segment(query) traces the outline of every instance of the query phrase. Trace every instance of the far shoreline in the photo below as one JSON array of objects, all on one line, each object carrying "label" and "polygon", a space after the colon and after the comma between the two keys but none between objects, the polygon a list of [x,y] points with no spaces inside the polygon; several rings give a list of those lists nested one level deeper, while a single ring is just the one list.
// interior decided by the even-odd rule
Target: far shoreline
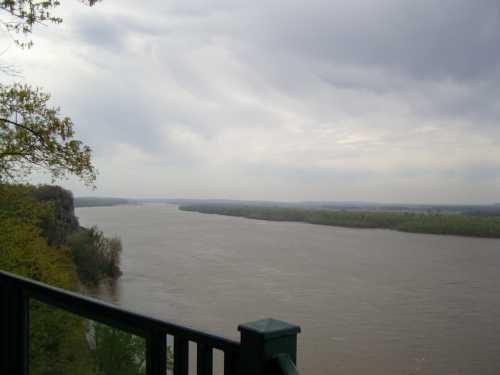
[{"label": "far shoreline", "polygon": [[442,235],[478,238],[500,239],[500,217],[479,217],[460,214],[424,213],[414,213],[408,212],[402,213],[388,212],[354,211],[345,211],[322,209],[288,208],[284,207],[267,207],[228,205],[210,205],[179,205],[178,209],[182,211],[198,212],[204,214],[212,214],[258,220],[280,222],[292,222],[357,229],[380,229],[391,230],[406,233]]}]

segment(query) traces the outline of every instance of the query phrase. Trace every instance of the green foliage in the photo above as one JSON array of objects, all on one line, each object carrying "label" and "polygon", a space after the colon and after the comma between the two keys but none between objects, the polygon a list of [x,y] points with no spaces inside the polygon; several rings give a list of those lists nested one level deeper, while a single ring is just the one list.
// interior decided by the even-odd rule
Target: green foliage
[{"label": "green foliage", "polygon": [[[32,190],[29,186],[17,185],[0,185],[0,261],[0,269],[11,272],[62,288],[72,290],[76,290],[77,280],[71,256],[68,250],[63,247],[49,246],[39,225],[51,214],[51,207],[46,203],[37,201],[31,194]],[[84,327],[81,321],[74,317],[67,317],[62,311],[49,311],[48,307],[38,303],[31,303],[30,310],[30,375],[54,375],[64,373],[84,374],[79,369],[85,354]],[[78,358],[74,353],[82,353]]]},{"label": "green foliage", "polygon": [[193,211],[212,214],[217,214],[275,221],[294,221],[326,225],[360,228],[382,228],[408,232],[451,235],[500,238],[500,220],[495,217],[480,217],[457,214],[444,214],[402,213],[358,211],[344,211],[296,208],[244,206],[232,205],[189,205],[191,206],[180,206],[180,210]]},{"label": "green foliage", "polygon": [[[28,185],[9,185],[4,183],[23,179],[35,169],[42,169],[49,172],[53,179],[74,175],[80,178],[88,185],[93,185],[97,173],[90,159],[91,149],[75,138],[71,119],[61,116],[59,108],[48,105],[50,96],[39,89],[19,84],[8,85],[0,84],[0,229],[0,269],[14,273],[65,289],[76,290],[78,281],[75,270],[73,256],[63,244],[69,234],[77,229],[78,223],[73,213],[72,195],[62,189],[47,187],[36,188]],[[30,375],[92,374],[94,368],[86,340],[86,328],[84,320],[73,315],[37,302],[30,302],[30,346],[29,371]],[[63,19],[54,14],[54,10],[62,3],[58,0],[0,0],[0,8],[4,11],[0,24],[23,39],[16,38],[14,43],[23,48],[30,48],[34,43],[28,38],[36,24],[61,23]],[[104,256],[108,266],[99,272],[117,275],[120,271],[117,267],[121,245],[117,239],[105,240],[101,232],[97,246],[105,243],[107,252],[103,253],[98,246],[98,253]],[[17,71],[13,66],[1,64],[0,71],[14,76]],[[100,0],[80,0],[91,6]]]},{"label": "green foliage", "polygon": [[70,236],[66,244],[70,248],[78,273],[80,280],[86,283],[96,283],[105,277],[116,278],[121,274],[119,266],[122,247],[120,239],[115,237],[110,239],[105,237],[101,231],[95,227],[88,229],[82,228],[77,232]]},{"label": "green foliage", "polygon": [[[58,187],[42,186],[0,184],[0,269],[40,281],[60,288],[76,291],[78,287],[78,278],[76,273],[74,256],[66,245],[49,245],[48,237],[54,233],[66,232],[68,219],[73,225],[78,223],[73,215],[72,194]],[[105,373],[97,372],[96,358],[101,355],[99,351],[106,351],[104,339],[98,349],[90,350],[87,344],[87,324],[85,320],[74,315],[35,301],[30,301],[30,375],[58,375],[63,374],[86,375],[91,374],[100,375]],[[119,273],[119,258],[121,247],[119,239],[107,239],[95,228],[79,231],[77,235],[84,235],[86,247],[78,249],[82,252],[88,251],[87,257],[82,253],[78,255],[85,260],[95,260],[96,264],[86,265],[99,270],[93,275],[95,282],[106,276],[116,277]],[[127,346],[120,341],[113,348],[122,351],[123,358],[137,358],[137,347],[131,344]]]},{"label": "green foliage", "polygon": [[[95,348],[92,352],[94,360],[95,370],[95,375],[140,375],[145,373],[145,340],[132,334],[98,323],[93,323],[91,331]],[[167,346],[167,355],[166,359],[168,369],[173,369],[173,352],[171,347]]]},{"label": "green foliage", "polygon": [[22,185],[0,184],[0,220],[9,221],[16,223],[30,225],[37,227],[42,225],[45,220],[48,220],[52,213],[50,205],[44,203],[38,202],[35,198],[31,196],[32,187],[28,185]]},{"label": "green foliage", "polygon": [[[61,5],[61,1],[57,0],[0,0],[0,9],[4,10],[10,15],[9,19],[5,19],[0,22],[7,30],[22,35],[31,34],[34,25],[51,23],[56,24],[62,23],[63,19],[53,14],[54,10]],[[33,44],[31,40],[22,41],[16,38],[15,42],[22,48],[30,48]],[[100,0],[81,0],[82,2],[91,6]]]},{"label": "green foliage", "polygon": [[32,301],[30,305],[30,336],[29,369],[29,375],[59,375],[63,374],[90,375],[93,364],[93,360],[86,341],[86,324],[85,320],[74,315],[48,306],[40,302]]},{"label": "green foliage", "polygon": [[37,201],[47,203],[51,207],[53,212],[48,221],[44,222],[42,228],[44,232],[44,236],[47,237],[49,244],[61,245],[65,243],[69,235],[73,233],[79,229],[79,225],[78,220],[75,215],[74,209],[73,196],[71,192],[58,186],[45,185],[41,185],[36,187],[31,187],[31,194]]},{"label": "green foliage", "polygon": [[96,171],[91,161],[91,149],[80,141],[74,138],[73,123],[68,117],[61,117],[59,108],[49,106],[50,95],[26,85],[17,84],[9,85],[0,84],[0,182],[22,178],[31,173],[35,168],[48,171],[54,179],[63,178],[69,175],[74,175],[81,178],[87,185],[92,185],[96,178]]},{"label": "green foliage", "polygon": [[139,337],[101,324],[94,324],[94,332],[95,350],[92,352],[95,358],[96,374],[111,375],[137,375],[145,373],[145,340]]},{"label": "green foliage", "polygon": [[[34,266],[48,259],[56,265],[59,261],[46,256],[52,254],[68,257],[71,264],[76,266],[80,280],[85,282],[96,283],[105,278],[115,278],[121,275],[120,266],[120,257],[122,249],[120,238],[106,238],[100,230],[95,227],[88,229],[79,227],[74,212],[71,193],[59,187],[41,186],[0,184],[0,222],[3,230],[0,239],[0,269],[11,270],[40,281],[45,281],[40,273],[34,273]],[[41,273],[44,268],[37,266]],[[51,280],[49,284],[58,285]],[[52,244],[59,246],[48,246]]]}]

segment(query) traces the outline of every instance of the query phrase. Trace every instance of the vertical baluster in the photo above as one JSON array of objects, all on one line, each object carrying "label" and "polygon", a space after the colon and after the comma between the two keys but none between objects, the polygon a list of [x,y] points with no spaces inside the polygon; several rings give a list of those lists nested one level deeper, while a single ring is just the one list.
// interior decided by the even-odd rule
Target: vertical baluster
[{"label": "vertical baluster", "polygon": [[237,354],[226,351],[225,353],[224,351],[224,375],[236,375],[237,373],[237,366],[238,360],[236,355]]},{"label": "vertical baluster", "polygon": [[201,343],[197,343],[197,375],[212,375],[213,363],[213,349],[206,345]]},{"label": "vertical baluster", "polygon": [[146,339],[146,375],[165,375],[166,373],[167,354],[166,349],[166,335],[160,331],[154,330],[149,333]]},{"label": "vertical baluster", "polygon": [[188,341],[180,337],[176,336],[174,338],[174,375],[188,375],[189,351],[189,345]]}]

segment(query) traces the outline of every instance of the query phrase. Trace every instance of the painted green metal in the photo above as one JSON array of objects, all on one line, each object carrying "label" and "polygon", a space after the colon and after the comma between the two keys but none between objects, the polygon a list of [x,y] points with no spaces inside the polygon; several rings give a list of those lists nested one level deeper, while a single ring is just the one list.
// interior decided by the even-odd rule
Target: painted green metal
[{"label": "painted green metal", "polygon": [[94,299],[11,274],[0,270],[0,285],[10,284],[20,290],[26,298],[37,300],[83,317],[97,321],[145,338],[154,330],[160,330],[169,335],[181,337],[189,341],[200,342],[225,352],[237,353],[239,349],[239,343],[221,336],[215,335],[174,323],[161,320],[143,315]]},{"label": "painted green metal", "polygon": [[167,363],[166,338],[166,334],[158,330],[153,330],[146,336],[146,353],[147,357],[146,364],[146,375],[166,375],[167,369],[166,367]]},{"label": "painted green metal", "polygon": [[9,374],[8,361],[8,347],[9,345],[8,334],[9,325],[8,320],[8,311],[10,311],[9,302],[8,303],[7,285],[0,283],[0,344],[0,374]]},{"label": "painted green metal", "polygon": [[5,332],[7,339],[6,354],[6,367],[9,374],[24,375],[28,375],[28,351],[29,345],[28,341],[29,337],[28,332],[29,325],[28,318],[29,305],[28,304],[28,299],[21,288],[9,282],[6,289],[7,303],[8,307],[6,315]]},{"label": "painted green metal", "polygon": [[197,375],[213,375],[213,349],[201,343],[197,343]]},{"label": "painted green metal", "polygon": [[240,352],[239,375],[274,375],[276,372],[276,356],[286,354],[294,364],[296,363],[297,345],[297,336],[300,331],[299,326],[289,324],[285,322],[273,319],[265,319],[240,325],[238,329],[241,335]]},{"label": "painted green metal", "polygon": [[188,341],[180,337],[174,336],[174,375],[188,375],[189,355],[189,345]]},{"label": "painted green metal", "polygon": [[286,354],[280,354],[274,357],[277,367],[282,375],[299,375],[299,373],[294,363],[290,357]]},{"label": "painted green metal", "polygon": [[213,375],[213,349],[218,349],[224,352],[224,375],[292,375],[298,372],[288,372],[296,362],[297,342],[297,335],[300,331],[300,327],[273,319],[266,319],[240,325],[241,343],[173,323],[163,321],[128,311],[112,305],[11,274],[0,271],[0,375],[26,375],[28,370],[29,300],[37,300],[47,304],[76,314],[138,335],[146,339],[146,375],[165,375],[167,362],[166,347],[166,337],[171,334],[174,338],[174,375],[187,375],[189,371],[189,343],[194,342],[197,346],[197,375]]},{"label": "painted green metal", "polygon": [[224,352],[224,375],[237,375],[238,373],[238,367],[239,357],[233,353]]}]

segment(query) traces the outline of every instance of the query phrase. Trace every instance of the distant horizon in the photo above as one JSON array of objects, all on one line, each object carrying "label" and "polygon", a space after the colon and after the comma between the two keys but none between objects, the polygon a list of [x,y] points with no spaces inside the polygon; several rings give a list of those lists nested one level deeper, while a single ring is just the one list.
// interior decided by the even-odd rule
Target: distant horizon
[{"label": "distant horizon", "polygon": [[74,195],[75,199],[84,198],[107,199],[119,199],[141,201],[163,201],[169,200],[174,201],[206,201],[235,202],[272,203],[295,204],[304,204],[308,203],[315,204],[335,204],[342,205],[353,204],[362,206],[363,205],[375,205],[398,206],[496,206],[500,205],[500,202],[464,203],[443,203],[421,202],[414,203],[408,202],[381,201],[359,200],[316,200],[312,199],[298,200],[286,200],[264,199],[244,199],[222,198],[205,198],[165,197],[140,197],[122,196],[100,195]]}]

